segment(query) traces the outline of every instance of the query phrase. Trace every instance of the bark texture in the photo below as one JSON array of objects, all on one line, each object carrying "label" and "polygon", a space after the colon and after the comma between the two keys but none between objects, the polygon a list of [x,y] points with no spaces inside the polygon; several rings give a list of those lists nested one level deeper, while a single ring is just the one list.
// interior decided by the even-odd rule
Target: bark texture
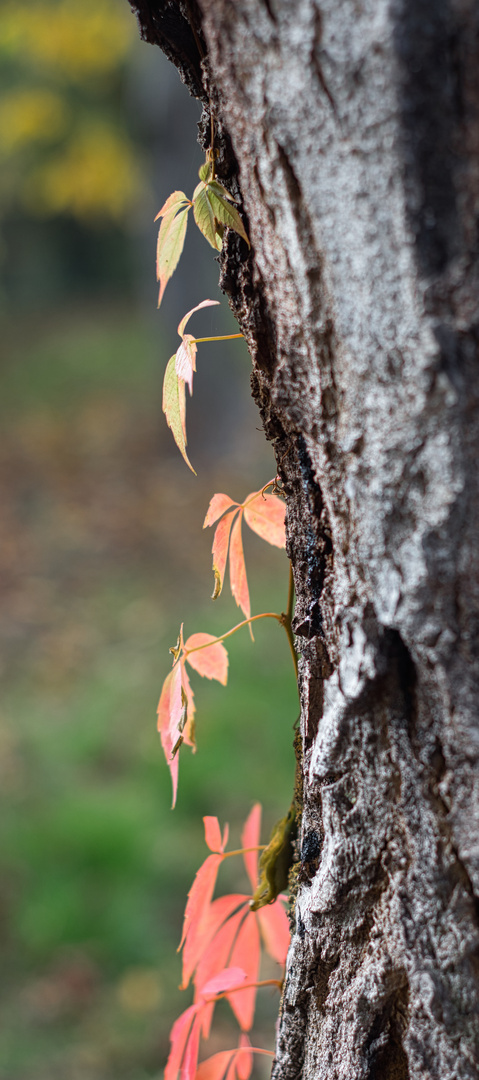
[{"label": "bark texture", "polygon": [[289,553],[294,566],[302,707],[304,798],[300,883],[273,1072],[275,1080],[473,1080],[479,1076],[479,641],[479,379],[478,348],[479,10],[474,0],[144,0],[135,0],[144,36],[162,46],[205,107],[204,143],[211,100],[216,122],[219,175],[242,200],[253,251],[229,233],[222,257],[222,283],[248,342],[253,362],[253,388],[287,493]]}]

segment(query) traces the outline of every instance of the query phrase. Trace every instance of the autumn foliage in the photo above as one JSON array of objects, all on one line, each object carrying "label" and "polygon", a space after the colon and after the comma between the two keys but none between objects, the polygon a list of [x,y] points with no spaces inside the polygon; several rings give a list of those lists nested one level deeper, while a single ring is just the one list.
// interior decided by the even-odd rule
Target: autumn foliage
[{"label": "autumn foliage", "polygon": [[[291,842],[284,829],[294,827],[296,818],[294,801],[287,816],[277,824],[267,849],[259,846],[261,809],[257,803],[243,827],[241,852],[227,852],[228,826],[222,834],[217,817],[204,817],[205,839],[210,853],[197,873],[188,896],[180,947],[183,951],[182,990],[193,980],[194,1001],[174,1023],[164,1080],[249,1080],[255,1053],[268,1053],[249,1042],[259,985],[262,948],[283,968],[289,943],[288,922],[279,890],[284,886],[276,864]],[[220,492],[211,499],[203,527],[214,527],[213,544],[214,601],[222,592],[228,559],[231,592],[245,619],[220,637],[201,632],[184,639],[182,623],[176,645],[172,647],[173,665],[163,684],[158,709],[158,727],[173,786],[173,807],[177,798],[179,749],[184,744],[196,750],[195,705],[189,670],[227,685],[228,656],[224,640],[246,625],[250,629],[255,619],[274,618],[286,631],[296,671],[297,661],[291,624],[293,589],[291,572],[287,613],[265,612],[252,616],[242,537],[243,519],[251,530],[275,547],[285,548],[285,508],[274,480],[239,503]],[[155,220],[160,220],[157,248],[157,279],[159,283],[159,305],[183,250],[189,209],[210,246],[221,251],[225,229],[232,229],[249,247],[249,239],[232,195],[215,177],[215,155],[213,143],[199,172],[199,182],[190,201],[182,191],[176,191],[167,199]],[[186,448],[186,386],[192,395],[198,343],[244,336],[239,334],[197,339],[185,329],[192,315],[217,303],[206,299],[189,311],[178,324],[180,345],[166,366],[163,387],[163,412],[183,459],[194,473]],[[214,1054],[197,1065],[201,1041],[209,1038],[215,1005],[220,998],[227,999],[239,1027],[238,1047]],[[241,853],[253,893],[214,897],[217,875],[223,860]],[[257,851],[263,850],[259,879]],[[280,987],[281,979],[266,982]]]},{"label": "autumn foliage", "polygon": [[[259,983],[261,947],[280,965],[284,967],[289,941],[288,921],[281,898],[257,912],[251,910],[249,895],[234,894],[212,899],[221,862],[231,854],[226,851],[228,826],[222,834],[217,817],[204,817],[205,839],[211,853],[199,869],[188,896],[180,946],[183,950],[183,990],[193,978],[195,1000],[176,1021],[171,1032],[171,1048],[165,1072],[165,1080],[208,1080],[220,1080],[224,1075],[229,1079],[248,1080],[252,1067],[252,1054],[265,1052],[250,1045],[248,1035],[253,1025],[258,985],[281,984],[281,979]],[[200,1041],[209,1037],[215,1005],[220,998],[226,998],[239,1025],[240,1035],[238,1047],[212,1056],[198,1065]],[[242,832],[242,852],[247,873],[254,893],[258,884],[258,856],[261,818],[261,808],[258,804],[253,807]]]},{"label": "autumn foliage", "polygon": [[[173,656],[173,667],[164,682],[158,706],[158,727],[166,760],[171,774],[173,789],[173,806],[176,801],[178,781],[178,751],[183,742],[195,751],[195,704],[186,664],[202,676],[227,685],[228,655],[222,639],[206,633],[194,634],[184,641],[182,624],[176,646],[171,649]],[[213,544],[213,569],[215,576],[214,599],[221,593],[229,549],[231,591],[248,622],[251,618],[250,601],[244,557],[241,531],[243,516],[251,529],[264,539],[278,547],[285,547],[284,503],[275,495],[262,490],[250,494],[241,505],[223,494],[216,494],[210,502],[204,527],[217,523]],[[222,637],[230,636],[232,630]]]}]

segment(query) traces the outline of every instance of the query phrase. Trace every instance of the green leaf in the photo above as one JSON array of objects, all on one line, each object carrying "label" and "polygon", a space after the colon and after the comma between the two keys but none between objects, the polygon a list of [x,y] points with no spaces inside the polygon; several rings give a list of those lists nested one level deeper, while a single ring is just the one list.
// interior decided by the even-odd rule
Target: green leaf
[{"label": "green leaf", "polygon": [[175,368],[176,353],[170,359],[166,368],[163,385],[163,400],[162,407],[167,423],[171,430],[175,441],[186,463],[192,472],[196,474],[188,458],[186,451],[185,399],[185,382],[177,376]]},{"label": "green leaf", "polygon": [[157,279],[160,285],[158,307],[161,303],[167,283],[176,269],[183,249],[186,231],[188,211],[191,204],[189,203],[178,211],[178,204],[174,205],[164,216],[159,231],[157,245]]},{"label": "green leaf", "polygon": [[203,181],[207,181],[211,173],[211,162],[207,161],[200,167],[198,172],[199,178]]},{"label": "green leaf", "polygon": [[202,181],[197,187],[193,195],[193,211],[195,220],[200,230],[213,248],[220,251],[222,246],[216,234],[215,219],[207,188]]},{"label": "green leaf", "polygon": [[235,199],[220,182],[215,179],[208,182],[208,186],[211,191],[223,198],[225,198],[229,201],[235,203],[236,201]]},{"label": "green leaf", "polygon": [[249,247],[250,245],[249,239],[247,235],[241,218],[235,206],[220,194],[217,192],[222,186],[212,181],[208,186],[208,190],[209,200],[214,217],[216,221],[232,229],[245,240]]},{"label": "green leaf", "polygon": [[182,191],[174,191],[168,198],[158,213],[155,218],[155,222],[160,218],[165,216],[170,211],[174,209],[178,210],[182,204],[190,204],[190,201]]}]

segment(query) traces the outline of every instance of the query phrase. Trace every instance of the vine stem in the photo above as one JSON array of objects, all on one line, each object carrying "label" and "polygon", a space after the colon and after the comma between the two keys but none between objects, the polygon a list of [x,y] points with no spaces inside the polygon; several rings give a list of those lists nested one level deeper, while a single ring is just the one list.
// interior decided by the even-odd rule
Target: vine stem
[{"label": "vine stem", "polygon": [[284,625],[284,615],[276,613],[269,612],[259,614],[242,621],[226,633],[204,644],[188,650],[185,650],[185,655],[210,647],[214,644],[219,643],[235,633],[243,627],[251,624],[251,623],[260,619],[269,618],[274,618],[280,625]]},{"label": "vine stem", "polygon": [[291,624],[294,598],[294,583],[291,562],[290,565],[290,571],[288,592],[287,611],[282,613],[267,612],[253,616],[241,622],[224,634],[213,639],[213,640],[189,650],[184,650],[185,657],[194,652],[203,650],[212,646],[213,644],[220,643],[234,634],[240,629],[245,626],[249,626],[254,622],[266,618],[274,618],[284,629],[287,636],[294,667],[296,678],[298,678],[298,667],[297,656],[294,643],[294,637]]},{"label": "vine stem", "polygon": [[200,343],[217,341],[230,340],[238,338],[242,338],[245,336],[241,333],[236,334],[216,336],[210,337],[197,338],[192,340],[190,344],[196,343]]},{"label": "vine stem", "polygon": [[[210,999],[205,1000],[219,1000],[225,997],[229,996],[229,994],[234,993],[253,988],[253,987],[260,988],[267,986],[274,986],[281,990],[283,985],[282,981],[274,979],[269,979],[238,986],[226,991],[221,992]],[[265,1053],[272,1053],[267,1051],[262,1051]]]},{"label": "vine stem", "polygon": [[222,854],[222,857],[225,858],[233,856],[243,855],[246,853],[260,851],[265,850],[267,845],[257,845],[257,846],[244,849],[240,849],[222,853],[218,852],[217,854]]}]

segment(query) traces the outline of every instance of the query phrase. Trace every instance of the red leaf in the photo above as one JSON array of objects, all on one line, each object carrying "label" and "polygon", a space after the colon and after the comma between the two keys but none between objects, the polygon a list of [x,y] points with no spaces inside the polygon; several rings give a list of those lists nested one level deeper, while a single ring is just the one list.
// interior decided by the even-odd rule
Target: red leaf
[{"label": "red leaf", "polygon": [[265,947],[270,956],[281,965],[285,964],[290,941],[289,921],[281,901],[278,899],[271,905],[263,907],[256,913],[259,923]]},{"label": "red leaf", "polygon": [[222,855],[212,854],[205,861],[199,869],[189,892],[185,912],[182,936],[179,949],[183,948],[183,968],[182,989],[186,988],[204,949],[203,926],[215,887],[218,870],[222,860]]},{"label": "red leaf", "polygon": [[232,594],[237,604],[244,613],[246,618],[250,619],[250,600],[246,574],[241,533],[242,514],[236,518],[231,531],[230,548],[230,581]]},{"label": "red leaf", "polygon": [[[241,964],[246,974],[247,983],[256,983],[258,979],[260,960],[260,940],[257,922],[253,912],[249,912],[240,928],[230,959],[230,964],[233,966]],[[227,994],[228,1000],[242,1030],[249,1031],[253,1025],[257,988],[253,986],[237,993]]]},{"label": "red leaf", "polygon": [[[212,635],[204,633],[198,633],[189,637],[184,646],[186,658],[191,666],[201,675],[210,679],[217,679],[223,686],[227,683],[228,656],[225,646]],[[213,644],[208,646],[209,641]]]},{"label": "red leaf", "polygon": [[270,493],[264,494],[260,491],[249,495],[243,504],[245,519],[250,528],[262,538],[271,544],[281,548],[285,547],[285,503],[275,495]]},{"label": "red leaf", "polygon": [[[260,836],[261,814],[261,806],[258,802],[251,811],[245,823],[241,836],[241,845],[245,849],[258,847]],[[243,856],[246,868],[252,887],[252,891],[255,892],[258,882],[258,851],[245,852]]]},{"label": "red leaf", "polygon": [[218,524],[215,531],[212,550],[213,558],[213,570],[215,577],[215,586],[213,596],[214,600],[220,595],[223,587],[227,556],[231,530],[235,514],[229,513]]},{"label": "red leaf", "polygon": [[224,512],[233,507],[237,507],[238,505],[226,495],[220,493],[214,495],[210,502],[204,523],[203,528],[211,526],[221,517]]}]

